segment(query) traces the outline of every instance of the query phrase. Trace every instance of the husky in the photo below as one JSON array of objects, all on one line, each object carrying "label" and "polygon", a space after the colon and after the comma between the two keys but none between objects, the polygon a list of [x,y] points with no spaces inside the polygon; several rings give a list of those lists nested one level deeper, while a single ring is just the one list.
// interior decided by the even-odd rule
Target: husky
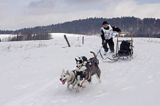
[{"label": "husky", "polygon": [[76,91],[79,91],[79,88],[85,88],[86,84],[85,86],[85,82],[81,83],[81,87],[80,84],[78,82],[77,76],[77,72],[74,70],[70,71],[66,70],[68,71],[63,70],[61,75],[60,80],[64,86],[65,83],[67,83],[67,88],[69,89],[71,85],[72,87],[72,89],[76,89]]},{"label": "husky", "polygon": [[101,75],[101,71],[99,67],[99,60],[97,58],[96,54],[92,51],[89,52],[93,54],[93,57],[89,59],[88,59],[84,56],[80,57],[82,58],[78,57],[80,58],[78,59],[75,58],[76,62],[76,67],[80,69],[81,71],[82,67],[87,67],[85,69],[83,68],[85,72],[86,76],[87,79],[85,79],[89,81],[87,82],[91,82],[91,78],[93,75],[97,75],[97,76],[99,80],[99,82],[101,82],[100,79]]},{"label": "husky", "polygon": [[71,87],[70,86],[71,84],[73,89],[74,88],[76,84],[77,80],[76,78],[76,74],[74,70],[70,72],[67,70],[68,71],[63,70],[61,75],[60,80],[61,81],[63,85],[67,82],[67,88]]},{"label": "husky", "polygon": [[85,65],[88,61],[87,57],[83,56],[79,57],[78,59],[76,58],[75,57],[76,63],[76,68],[81,69],[84,65],[85,67]]}]

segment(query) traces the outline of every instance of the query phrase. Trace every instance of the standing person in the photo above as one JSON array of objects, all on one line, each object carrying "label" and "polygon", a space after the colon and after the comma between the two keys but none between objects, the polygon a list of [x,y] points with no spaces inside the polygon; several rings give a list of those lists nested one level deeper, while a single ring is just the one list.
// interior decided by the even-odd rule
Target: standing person
[{"label": "standing person", "polygon": [[108,45],[110,50],[113,54],[114,50],[114,46],[113,37],[116,35],[114,34],[113,33],[113,29],[110,24],[106,21],[105,20],[102,24],[101,31],[102,45],[104,49],[105,52],[108,52]]}]

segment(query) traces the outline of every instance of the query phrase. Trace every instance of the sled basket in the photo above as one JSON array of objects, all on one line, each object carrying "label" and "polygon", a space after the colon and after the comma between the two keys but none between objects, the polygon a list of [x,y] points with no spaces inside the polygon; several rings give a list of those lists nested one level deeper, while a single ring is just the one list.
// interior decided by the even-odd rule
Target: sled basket
[{"label": "sled basket", "polygon": [[123,40],[120,45],[120,50],[118,51],[118,55],[121,56],[127,56],[132,55],[132,51],[131,53],[132,49],[132,46],[131,48],[132,44],[130,43],[133,43],[129,40]]}]

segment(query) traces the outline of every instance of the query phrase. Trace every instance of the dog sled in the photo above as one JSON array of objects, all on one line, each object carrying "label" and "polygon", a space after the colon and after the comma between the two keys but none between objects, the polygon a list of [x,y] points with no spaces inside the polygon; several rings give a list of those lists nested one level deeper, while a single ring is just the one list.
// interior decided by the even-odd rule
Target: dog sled
[{"label": "dog sled", "polygon": [[103,47],[101,47],[97,54],[97,55],[100,54],[100,58],[101,57],[103,61],[115,62],[119,60],[131,60],[133,57],[133,38],[131,34],[129,37],[125,37],[126,34],[121,34],[123,33],[119,34],[118,33],[116,40],[116,49],[114,54],[112,53],[108,53],[104,55]]}]

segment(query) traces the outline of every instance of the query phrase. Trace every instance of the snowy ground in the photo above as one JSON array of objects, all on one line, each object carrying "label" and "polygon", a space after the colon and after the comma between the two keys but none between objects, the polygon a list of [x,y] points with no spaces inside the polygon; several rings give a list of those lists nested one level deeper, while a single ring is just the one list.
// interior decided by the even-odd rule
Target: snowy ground
[{"label": "snowy ground", "polygon": [[154,39],[134,38],[134,59],[130,61],[119,61],[114,63],[102,62],[100,58],[100,67],[102,71],[102,82],[98,83],[95,76],[92,84],[83,89],[78,93],[67,89],[65,85],[61,85],[59,79],[62,69],[67,69],[72,70],[75,66],[75,57],[84,55],[88,57],[93,57],[89,52],[90,50],[97,52],[100,47],[101,43],[101,39],[98,37],[85,37],[85,44],[81,45],[81,35],[72,36],[74,35],[67,36],[71,42],[71,48],[68,48],[64,39],[62,34],[54,34],[53,40],[45,41],[2,42],[0,44],[0,106],[66,106],[98,106],[96,105],[105,106],[160,106],[160,60],[160,39]]}]

